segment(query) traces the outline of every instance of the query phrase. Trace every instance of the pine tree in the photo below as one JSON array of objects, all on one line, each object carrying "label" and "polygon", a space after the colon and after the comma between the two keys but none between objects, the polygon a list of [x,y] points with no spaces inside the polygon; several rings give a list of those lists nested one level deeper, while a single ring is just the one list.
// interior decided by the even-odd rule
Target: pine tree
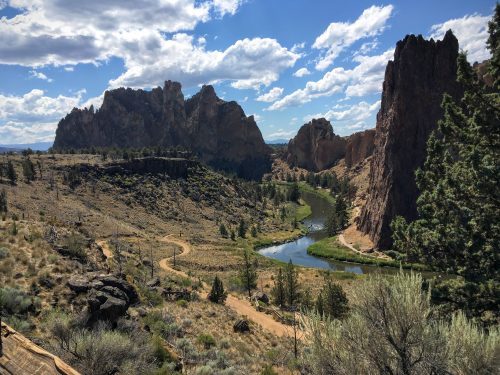
[{"label": "pine tree", "polygon": [[289,197],[288,195],[289,201],[296,202],[300,199],[301,194],[300,193],[299,187],[297,183],[293,183],[289,191]]},{"label": "pine tree", "polygon": [[219,304],[224,304],[227,297],[227,293],[224,289],[222,281],[219,279],[217,275],[216,275],[213,281],[211,290],[208,296],[208,298],[211,302]]},{"label": "pine tree", "polygon": [[8,212],[7,195],[5,189],[2,189],[2,191],[0,191],[0,213],[4,213]]},{"label": "pine tree", "polygon": [[244,238],[246,237],[247,227],[245,221],[242,219],[241,219],[239,224],[238,231],[238,236],[242,238]]},{"label": "pine tree", "polygon": [[272,289],[271,293],[273,297],[274,304],[280,307],[281,309],[286,303],[286,295],[285,282],[283,272],[281,267],[280,267],[276,276],[273,289]]},{"label": "pine tree", "polygon": [[300,286],[298,278],[298,273],[292,262],[291,258],[289,262],[285,268],[285,283],[286,297],[287,303],[291,308],[296,307],[299,301],[300,295]]},{"label": "pine tree", "polygon": [[258,279],[257,270],[257,265],[256,261],[252,261],[249,251],[245,249],[243,256],[243,262],[239,277],[241,281],[248,293],[248,296],[251,297],[251,291],[257,287],[257,277]]},{"label": "pine tree", "polygon": [[25,157],[22,163],[23,173],[23,174],[27,183],[29,183],[35,179],[35,167],[33,163],[29,157]]},{"label": "pine tree", "polygon": [[348,300],[346,295],[342,287],[338,284],[332,281],[332,280],[328,275],[325,279],[325,285],[321,294],[323,301],[323,308],[324,314],[334,319],[340,319],[347,315],[348,309]]},{"label": "pine tree", "polygon": [[253,238],[257,237],[257,229],[254,225],[253,227],[252,225],[251,232],[252,237],[255,237]]},{"label": "pine tree", "polygon": [[316,312],[319,316],[323,316],[324,314],[324,304],[323,291],[320,291],[320,292],[317,297],[315,304],[315,310]]},{"label": "pine tree", "polygon": [[500,174],[499,154],[500,146],[500,90],[498,76],[500,39],[500,5],[497,4],[493,21],[489,25],[490,35],[488,45],[493,56],[489,69],[495,80],[493,87],[485,87],[467,61],[465,54],[460,54],[458,60],[458,79],[465,91],[462,101],[457,103],[450,96],[445,94],[443,100],[444,117],[427,142],[427,156],[423,168],[416,173],[416,180],[420,193],[417,201],[418,219],[409,224],[400,216],[392,223],[394,246],[398,251],[407,253],[410,259],[416,259],[434,266],[446,272],[455,273],[466,279],[462,289],[456,293],[463,301],[456,304],[470,314],[480,315],[489,310],[499,314],[500,270],[498,247],[500,240],[500,192],[499,188]]},{"label": "pine tree", "polygon": [[227,238],[228,234],[227,230],[224,224],[222,223],[221,222],[219,229],[219,231],[222,237]]},{"label": "pine tree", "polygon": [[338,195],[333,206],[333,207],[328,216],[325,225],[328,236],[333,236],[343,229],[344,229],[347,224],[348,220],[347,207],[346,203],[344,199],[341,195]]},{"label": "pine tree", "polygon": [[17,174],[11,160],[8,160],[7,165],[7,176],[10,181],[11,181],[11,184],[15,185],[17,180]]}]

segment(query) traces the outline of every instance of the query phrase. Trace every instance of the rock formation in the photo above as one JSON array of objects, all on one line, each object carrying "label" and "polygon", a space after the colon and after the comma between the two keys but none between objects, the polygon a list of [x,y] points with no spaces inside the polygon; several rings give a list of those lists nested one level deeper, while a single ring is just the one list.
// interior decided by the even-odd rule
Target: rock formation
[{"label": "rock formation", "polygon": [[304,168],[313,171],[320,171],[332,167],[336,161],[344,157],[346,149],[346,145],[347,141],[343,138],[334,134],[333,129],[329,121],[323,118],[318,119],[314,119],[300,128],[296,136],[289,142],[286,157],[287,162],[290,166]]},{"label": "rock formation", "polygon": [[214,167],[232,171],[245,178],[258,178],[264,173],[270,170],[270,150],[265,144],[260,131],[255,122],[253,116],[247,117],[241,107],[235,102],[226,102],[217,97],[212,86],[203,86],[200,92],[185,101],[179,82],[166,81],[163,89],[159,87],[149,91],[120,88],[106,92],[101,108],[95,112],[92,106],[88,109],[75,109],[59,122],[53,148],[58,149],[102,147],[128,147],[137,148],[155,146],[173,147],[178,146],[191,150],[204,162]]},{"label": "rock formation", "polygon": [[348,168],[355,166],[373,154],[374,146],[375,129],[370,129],[364,131],[355,133],[348,137],[346,146],[345,163]]},{"label": "rock formation", "polygon": [[423,165],[427,139],[444,113],[440,106],[444,92],[459,98],[461,90],[456,80],[458,41],[449,30],[442,41],[426,40],[421,36],[410,35],[397,43],[393,61],[389,61],[385,71],[381,107],[377,117],[377,123],[375,132],[375,147],[370,167],[369,197],[360,215],[359,228],[369,235],[377,249],[387,249],[392,245],[390,223],[398,214],[411,221],[416,217],[416,200],[418,193],[415,181],[415,170]]}]

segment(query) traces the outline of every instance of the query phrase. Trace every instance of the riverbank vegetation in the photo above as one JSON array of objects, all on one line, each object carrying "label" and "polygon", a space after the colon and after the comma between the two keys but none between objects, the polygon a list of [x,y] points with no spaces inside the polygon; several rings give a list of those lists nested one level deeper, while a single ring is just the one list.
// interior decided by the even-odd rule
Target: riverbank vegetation
[{"label": "riverbank vegetation", "polygon": [[396,260],[381,258],[358,254],[339,243],[337,236],[333,237],[329,237],[316,242],[308,247],[307,252],[308,254],[320,257],[341,261],[380,266],[387,267],[392,267],[417,270],[420,271],[424,271],[429,270],[429,268],[421,264],[401,262]]}]

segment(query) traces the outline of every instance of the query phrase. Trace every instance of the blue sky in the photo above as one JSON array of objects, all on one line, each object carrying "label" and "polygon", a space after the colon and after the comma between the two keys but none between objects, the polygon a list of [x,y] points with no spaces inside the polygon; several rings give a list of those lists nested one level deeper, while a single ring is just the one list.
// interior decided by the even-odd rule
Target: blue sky
[{"label": "blue sky", "polygon": [[468,51],[470,62],[490,57],[485,45],[488,23],[495,1],[360,1],[196,0],[0,0],[0,144],[52,141],[58,121],[75,106],[101,105],[104,90],[123,86],[148,89],[162,85],[166,79],[181,81],[185,96],[193,95],[204,82],[213,84],[220,98],[239,101],[248,116],[253,113],[265,139],[291,138],[300,126],[314,117],[325,117],[331,121],[336,133],[343,135],[374,127],[386,63],[392,56],[395,43],[409,33],[441,38],[449,27],[456,33],[461,48]]}]

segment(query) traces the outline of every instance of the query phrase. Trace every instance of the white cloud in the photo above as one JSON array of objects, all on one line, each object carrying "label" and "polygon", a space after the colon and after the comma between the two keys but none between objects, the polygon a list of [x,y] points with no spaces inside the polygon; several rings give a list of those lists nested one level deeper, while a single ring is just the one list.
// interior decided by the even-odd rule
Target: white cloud
[{"label": "white cloud", "polygon": [[110,87],[125,86],[146,88],[156,86],[168,78],[177,80],[188,86],[225,80],[230,80],[235,88],[257,88],[268,85],[277,80],[283,70],[294,65],[300,55],[282,47],[275,39],[259,38],[239,40],[224,50],[205,50],[205,37],[196,38],[186,33],[193,30],[200,23],[210,20],[212,13],[222,14],[234,14],[243,1],[232,0],[123,0],[103,1],[93,0],[78,2],[54,0],[17,0],[15,6],[24,12],[10,19],[4,18],[0,19],[2,34],[0,41],[0,64],[14,64],[34,67],[48,65],[74,65],[78,63],[101,63],[112,57],[117,57],[123,60],[126,70],[123,74],[110,82]]},{"label": "white cloud", "polygon": [[364,101],[355,104],[350,106],[342,106],[346,110],[334,110],[340,107],[336,106],[332,109],[324,113],[318,113],[313,115],[305,116],[303,121],[309,121],[313,118],[325,118],[330,121],[334,121],[351,123],[354,122],[358,123],[366,120],[372,116],[380,107],[380,100],[370,104]]},{"label": "white cloud", "polygon": [[283,88],[278,87],[274,87],[268,92],[257,97],[256,100],[262,102],[273,102],[277,100],[282,94],[284,90]]},{"label": "white cloud", "polygon": [[311,72],[306,68],[304,67],[299,69],[295,72],[292,74],[296,77],[302,77],[311,74]]},{"label": "white cloud", "polygon": [[381,92],[385,69],[387,63],[393,56],[394,50],[391,49],[380,55],[372,56],[357,56],[353,59],[359,64],[350,70],[346,70],[340,67],[335,68],[328,72],[318,81],[308,81],[305,88],[297,90],[273,103],[267,110],[282,110],[288,107],[301,105],[319,97],[330,96],[336,93],[344,92],[349,97],[366,95]]},{"label": "white cloud", "polygon": [[64,70],[68,72],[72,72],[74,71],[74,67],[72,66],[67,66],[69,67],[64,67]]},{"label": "white cloud", "polygon": [[226,14],[234,15],[242,4],[244,0],[213,0],[213,6],[217,13],[223,16]]},{"label": "white cloud", "polygon": [[45,96],[44,90],[34,89],[29,92],[21,96],[16,96],[0,95],[0,137],[3,143],[26,143],[30,142],[52,140],[58,121],[68,113],[72,108],[80,106],[85,90],[80,90],[73,96],[68,96],[60,95],[56,97]]},{"label": "white cloud", "polygon": [[479,61],[480,62],[490,57],[490,54],[486,47],[486,42],[488,38],[488,22],[491,18],[491,16],[482,16],[478,14],[471,15],[467,15],[461,18],[449,20],[440,24],[433,25],[430,30],[432,39],[442,39],[447,30],[451,29],[457,38],[461,49],[468,52],[468,60],[471,62]]},{"label": "white cloud", "polygon": [[267,135],[265,138],[267,140],[282,139],[289,139],[293,137],[294,137],[297,132],[297,130],[293,130],[287,131],[283,129],[278,129],[278,131],[272,133]]},{"label": "white cloud", "polygon": [[323,33],[317,37],[313,45],[313,48],[327,51],[319,60],[316,65],[316,69],[323,70],[330,66],[342,51],[350,46],[357,41],[361,39],[378,36],[386,28],[386,24],[392,13],[393,9],[392,5],[385,6],[372,6],[364,10],[358,19],[352,23],[340,22],[331,23]]},{"label": "white cloud", "polygon": [[291,51],[295,53],[297,53],[304,49],[306,44],[305,42],[300,42],[302,43],[297,43],[292,46]]},{"label": "white cloud", "polygon": [[45,80],[50,83],[51,82],[54,80],[50,78],[45,75],[44,73],[35,71],[36,70],[32,70],[29,72],[31,78],[35,78],[43,80]]}]

